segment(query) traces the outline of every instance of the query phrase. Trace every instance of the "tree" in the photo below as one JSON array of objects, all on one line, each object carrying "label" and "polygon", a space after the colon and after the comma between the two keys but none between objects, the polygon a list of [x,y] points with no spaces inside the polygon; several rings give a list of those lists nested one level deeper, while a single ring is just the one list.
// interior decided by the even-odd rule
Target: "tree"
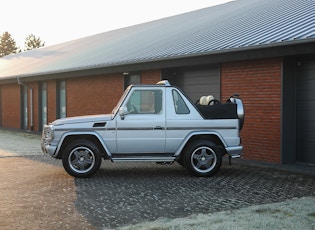
[{"label": "tree", "polygon": [[15,40],[11,37],[11,34],[7,32],[4,32],[0,37],[0,57],[6,56],[7,55],[16,53],[18,49],[16,45],[16,44]]},{"label": "tree", "polygon": [[35,36],[36,35],[30,34],[32,35],[27,36],[25,42],[25,51],[30,50],[42,47],[45,45],[45,42],[42,42],[40,38]]}]

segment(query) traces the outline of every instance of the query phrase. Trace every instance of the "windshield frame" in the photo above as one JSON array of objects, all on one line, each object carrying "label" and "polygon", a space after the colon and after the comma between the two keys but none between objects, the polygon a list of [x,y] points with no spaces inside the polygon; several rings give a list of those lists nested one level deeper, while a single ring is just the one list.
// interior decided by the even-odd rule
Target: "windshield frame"
[{"label": "windshield frame", "polygon": [[126,97],[130,91],[133,85],[129,85],[131,86],[128,86],[121,97],[116,105],[112,111],[112,115],[113,117],[118,113],[119,109],[123,102]]}]

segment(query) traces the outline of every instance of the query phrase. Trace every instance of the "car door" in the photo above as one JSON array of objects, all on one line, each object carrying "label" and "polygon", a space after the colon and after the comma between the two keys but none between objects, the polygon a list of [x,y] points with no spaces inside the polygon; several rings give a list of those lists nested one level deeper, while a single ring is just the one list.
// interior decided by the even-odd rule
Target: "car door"
[{"label": "car door", "polygon": [[125,117],[118,116],[116,121],[117,139],[117,147],[118,153],[142,154],[153,153],[165,153],[165,88],[138,88],[140,87],[132,89],[122,106],[126,111]]}]

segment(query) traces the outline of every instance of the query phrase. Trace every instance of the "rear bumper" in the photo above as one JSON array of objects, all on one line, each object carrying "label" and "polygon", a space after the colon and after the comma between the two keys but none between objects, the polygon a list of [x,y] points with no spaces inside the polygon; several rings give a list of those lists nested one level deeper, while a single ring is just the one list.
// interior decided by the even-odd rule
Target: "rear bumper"
[{"label": "rear bumper", "polygon": [[243,146],[234,146],[232,147],[227,147],[226,150],[228,154],[231,158],[238,158],[242,156],[243,154]]}]

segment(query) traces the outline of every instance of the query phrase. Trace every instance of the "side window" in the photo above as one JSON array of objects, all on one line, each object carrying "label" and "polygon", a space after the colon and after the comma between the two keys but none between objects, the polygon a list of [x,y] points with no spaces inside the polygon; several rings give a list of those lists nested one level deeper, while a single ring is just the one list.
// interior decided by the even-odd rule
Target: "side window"
[{"label": "side window", "polygon": [[125,73],[124,76],[124,91],[129,85],[134,84],[140,84],[141,82],[141,75],[136,73],[130,74],[129,73]]},{"label": "side window", "polygon": [[160,114],[162,111],[162,91],[160,90],[134,90],[127,103],[127,107],[129,115],[130,114]]},{"label": "side window", "polygon": [[61,80],[57,82],[56,102],[56,106],[57,106],[56,110],[57,114],[56,113],[57,118],[65,118],[66,116],[66,82],[65,80]]},{"label": "side window", "polygon": [[190,112],[190,111],[186,104],[179,93],[175,90],[172,91],[174,104],[176,114],[189,114]]}]

